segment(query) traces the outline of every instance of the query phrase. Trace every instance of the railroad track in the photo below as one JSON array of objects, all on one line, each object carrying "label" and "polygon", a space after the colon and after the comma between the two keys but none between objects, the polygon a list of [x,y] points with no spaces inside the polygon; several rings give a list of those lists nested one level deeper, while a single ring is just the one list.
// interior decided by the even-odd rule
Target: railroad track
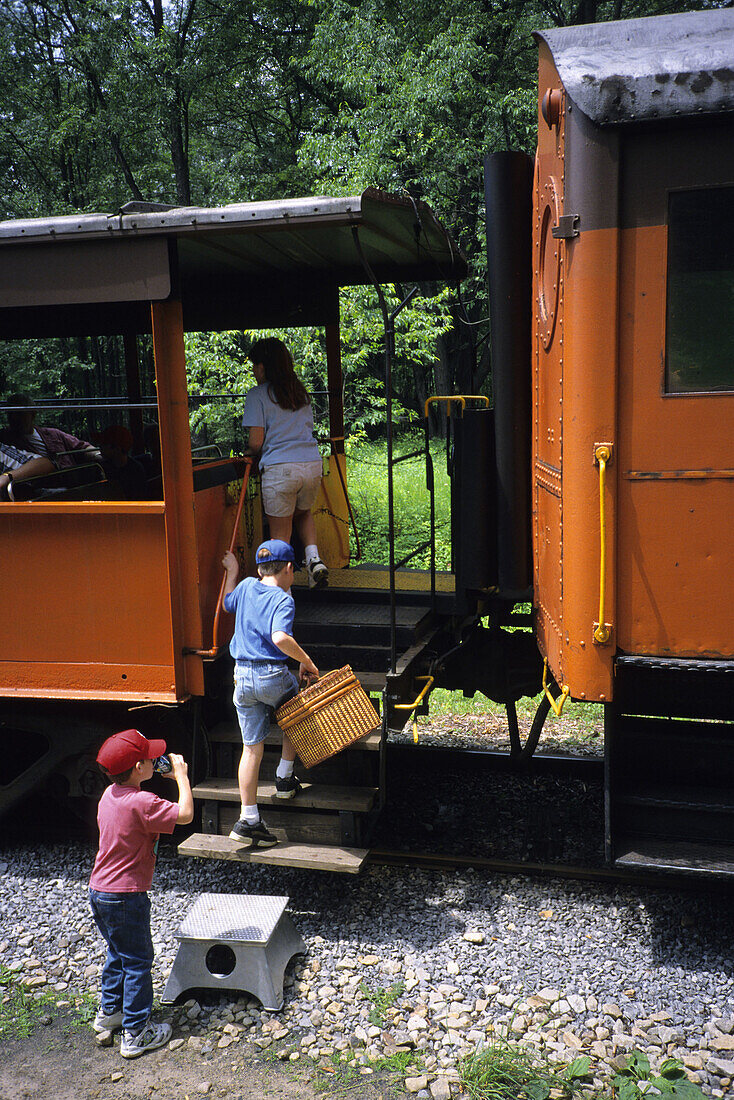
[{"label": "railroad track", "polygon": [[518,861],[459,855],[449,855],[426,852],[392,851],[381,849],[371,849],[366,863],[381,866],[444,870],[477,869],[504,876],[542,877],[602,884],[632,885],[668,891],[692,891],[696,893],[720,891],[724,893],[734,893],[734,884],[724,879],[702,880],[691,875],[677,873],[665,874],[610,867],[599,868],[527,861]]}]

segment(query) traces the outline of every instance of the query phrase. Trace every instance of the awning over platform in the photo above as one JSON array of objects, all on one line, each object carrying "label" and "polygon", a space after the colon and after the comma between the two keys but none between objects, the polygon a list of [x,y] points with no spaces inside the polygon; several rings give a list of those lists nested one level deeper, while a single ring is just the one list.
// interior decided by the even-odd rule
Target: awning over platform
[{"label": "awning over platform", "polygon": [[354,237],[356,230],[362,252],[380,282],[459,279],[467,271],[464,255],[425,203],[368,189],[361,195],[343,198],[306,198],[226,205],[218,208],[172,207],[132,204],[115,214],[91,214],[0,222],[0,338],[150,331],[150,301],[181,298],[186,331],[328,323],[337,319],[338,287],[368,283]]}]

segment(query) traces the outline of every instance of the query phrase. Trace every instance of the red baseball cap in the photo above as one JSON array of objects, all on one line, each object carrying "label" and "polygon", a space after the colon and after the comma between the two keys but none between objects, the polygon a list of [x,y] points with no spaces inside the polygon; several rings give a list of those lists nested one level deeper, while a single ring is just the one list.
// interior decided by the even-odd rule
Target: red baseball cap
[{"label": "red baseball cap", "polygon": [[149,740],[136,729],[128,729],[113,735],[105,740],[97,755],[97,762],[111,775],[119,775],[130,769],[138,762],[144,760],[152,760],[166,752],[166,743],[163,739]]}]

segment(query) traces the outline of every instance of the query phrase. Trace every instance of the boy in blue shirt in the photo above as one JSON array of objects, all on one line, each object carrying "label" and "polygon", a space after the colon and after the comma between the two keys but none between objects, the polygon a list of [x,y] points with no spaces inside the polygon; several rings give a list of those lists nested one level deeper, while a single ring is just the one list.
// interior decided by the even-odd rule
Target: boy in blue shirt
[{"label": "boy in blue shirt", "polygon": [[[255,557],[259,576],[246,578],[238,584],[239,566],[233,553],[225,554],[222,563],[226,573],[224,609],[235,614],[235,628],[229,649],[235,660],[234,698],[243,740],[243,750],[238,772],[241,801],[241,817],[228,835],[251,846],[270,847],[278,840],[266,827],[260,816],[257,804],[258,775],[270,722],[270,711],[298,693],[298,682],[286,664],[288,656],[299,661],[299,680],[318,680],[319,670],[297,643],[292,635],[295,606],[290,590],[293,580],[295,557],[293,548],[284,541],[273,539],[259,545]],[[276,797],[291,798],[301,789],[294,772],[295,748],[283,732],[282,754],[276,773]]]}]

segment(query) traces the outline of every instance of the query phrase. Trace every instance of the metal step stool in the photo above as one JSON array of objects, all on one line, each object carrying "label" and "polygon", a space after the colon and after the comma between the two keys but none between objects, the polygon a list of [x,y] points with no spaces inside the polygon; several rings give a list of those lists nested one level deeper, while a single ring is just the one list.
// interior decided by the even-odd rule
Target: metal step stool
[{"label": "metal step stool", "polygon": [[193,988],[228,989],[248,992],[256,996],[266,1010],[277,1011],[283,1007],[283,982],[285,969],[292,956],[306,952],[306,946],[285,912],[289,899],[285,897],[204,893],[200,896],[184,919],[176,935],[180,943],[161,1001],[170,1004],[183,992]]}]

